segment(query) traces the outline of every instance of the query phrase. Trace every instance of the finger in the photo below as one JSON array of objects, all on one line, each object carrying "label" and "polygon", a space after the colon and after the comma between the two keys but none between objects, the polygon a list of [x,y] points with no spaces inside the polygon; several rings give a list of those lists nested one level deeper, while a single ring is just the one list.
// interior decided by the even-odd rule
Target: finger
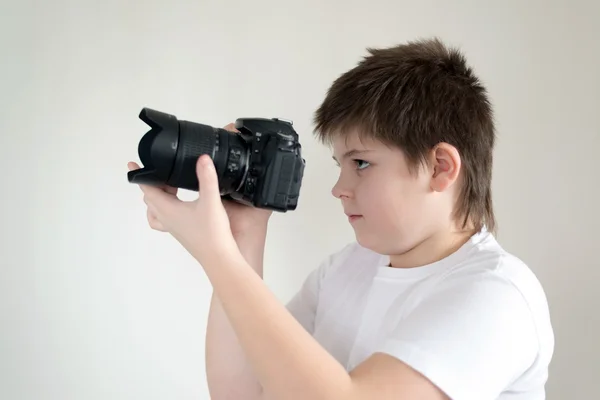
[{"label": "finger", "polygon": [[160,188],[144,185],[140,185],[144,193],[144,201],[155,215],[169,214],[173,209],[183,202],[172,194],[166,192]]},{"label": "finger", "polygon": [[[131,161],[127,164],[129,171],[131,171],[136,170],[142,168],[136,163]],[[145,193],[145,189],[147,185],[138,184],[139,188]]]},{"label": "finger", "polygon": [[176,195],[178,191],[178,188],[169,186],[168,185],[164,185],[162,188],[165,192],[170,194],[172,195]]},{"label": "finger", "polygon": [[234,132],[238,132],[240,131],[235,128],[235,123],[228,123],[223,129]]},{"label": "finger", "polygon": [[[169,185],[164,184],[166,185],[156,186],[169,194],[176,195],[178,191],[178,188],[169,186]],[[133,162],[128,162],[128,168],[130,171],[140,169],[140,167],[137,163]],[[143,185],[140,185],[140,187],[143,191]]]},{"label": "finger", "polygon": [[221,202],[220,190],[219,189],[218,178],[213,161],[210,156],[205,154],[200,157],[199,158],[196,165],[196,171],[199,183],[199,197],[205,199],[210,202]]},{"label": "finger", "polygon": [[149,209],[147,213],[148,218],[148,222],[150,227],[155,230],[166,232],[166,231],[163,225]]},{"label": "finger", "polygon": [[148,207],[147,212],[147,217],[149,224],[151,220],[156,220],[156,217],[154,213]]},{"label": "finger", "polygon": [[166,195],[177,198],[174,196],[178,190],[175,188],[169,188],[165,185],[156,185],[142,184],[138,184],[139,188],[141,189],[145,196],[156,197],[155,196]]},{"label": "finger", "polygon": [[[161,187],[140,184],[138,185],[144,194],[143,199],[144,203],[148,206],[148,222],[153,229],[164,231],[164,226],[160,223],[156,217],[161,212],[171,212],[181,200],[176,197],[177,189],[166,185],[160,186]],[[129,170],[135,170],[140,168],[138,164],[134,162],[129,162],[128,165]]]},{"label": "finger", "polygon": [[166,232],[166,230],[162,224],[156,220],[154,220],[149,222],[149,226],[154,230],[156,230],[162,232]]},{"label": "finger", "polygon": [[151,215],[153,218],[157,218],[158,212],[158,211],[151,199],[145,195],[144,195],[143,199],[147,206],[147,214],[149,219]]}]

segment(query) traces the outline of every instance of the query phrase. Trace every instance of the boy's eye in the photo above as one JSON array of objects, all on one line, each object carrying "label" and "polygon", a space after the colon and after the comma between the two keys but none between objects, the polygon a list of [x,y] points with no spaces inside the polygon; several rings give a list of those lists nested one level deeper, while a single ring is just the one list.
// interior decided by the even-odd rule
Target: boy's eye
[{"label": "boy's eye", "polygon": [[366,168],[371,164],[368,162],[363,160],[357,159],[356,159],[352,161],[354,161],[357,167],[357,169],[361,170]]}]

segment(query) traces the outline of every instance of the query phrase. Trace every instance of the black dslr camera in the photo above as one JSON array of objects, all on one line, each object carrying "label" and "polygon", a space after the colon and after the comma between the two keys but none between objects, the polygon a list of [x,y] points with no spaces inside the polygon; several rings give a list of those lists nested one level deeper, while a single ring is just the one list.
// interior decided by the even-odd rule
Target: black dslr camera
[{"label": "black dslr camera", "polygon": [[196,172],[196,162],[202,154],[210,155],[216,168],[221,196],[251,206],[282,212],[296,209],[305,165],[298,137],[290,122],[278,119],[254,118],[241,118],[236,120],[235,127],[239,132],[231,132],[223,129],[188,121],[178,120],[175,116],[144,107],[138,117],[152,128],[139,141],[138,152],[143,168],[128,172],[128,179],[130,183],[159,186],[164,185],[196,191],[200,190]]}]

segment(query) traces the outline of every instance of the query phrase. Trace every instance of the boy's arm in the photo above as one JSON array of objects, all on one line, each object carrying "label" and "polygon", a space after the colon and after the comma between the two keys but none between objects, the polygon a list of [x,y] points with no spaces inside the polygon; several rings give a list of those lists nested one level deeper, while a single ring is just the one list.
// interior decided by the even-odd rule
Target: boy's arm
[{"label": "boy's arm", "polygon": [[[219,338],[214,337],[223,332],[212,331],[212,359],[215,363],[211,368],[211,396],[216,400],[223,398],[249,399],[253,397],[263,400],[283,399],[290,400],[299,399],[328,400],[361,400],[369,398],[394,399],[408,399],[418,395],[425,399],[436,400],[445,399],[436,387],[400,362],[386,355],[383,359],[371,359],[375,364],[369,362],[350,374],[328,353],[275,297],[255,270],[249,268],[246,260],[235,255],[231,258],[215,260],[203,265],[221,302],[223,309],[227,315],[234,332],[228,331],[230,339],[237,335],[239,342],[235,341],[235,350],[226,350],[237,355],[234,362],[225,361],[224,348],[233,344],[220,341],[220,347],[213,347]],[[396,366],[393,381],[381,382],[378,375],[383,367],[389,372],[392,366]],[[258,382],[253,381],[252,369]],[[402,382],[400,387],[393,382]],[[262,394],[258,381],[262,387]]]},{"label": "boy's arm", "polygon": [[[402,325],[382,348],[349,373],[302,326],[279,301],[241,256],[234,254],[230,257],[208,260],[203,266],[215,290],[264,391],[260,399],[317,400],[415,399],[442,400],[449,398],[444,392],[451,393],[450,398],[495,398],[520,367],[514,359],[516,355],[528,362],[532,331],[523,299],[510,286],[493,279],[486,281],[482,280],[453,288],[454,296],[445,296],[444,290],[420,306],[406,328]],[[411,365],[419,365],[427,372],[423,376]],[[403,363],[400,359],[410,359],[410,363]],[[426,334],[435,334],[433,340]]]},{"label": "boy's arm", "polygon": [[[245,354],[216,294],[213,292],[209,313],[206,340],[206,370],[210,397],[215,400],[233,399],[240,400],[254,400],[260,398],[262,389]],[[266,230],[262,232],[253,232],[254,234],[236,238],[241,253],[260,279],[263,275],[263,259],[266,234]]]}]

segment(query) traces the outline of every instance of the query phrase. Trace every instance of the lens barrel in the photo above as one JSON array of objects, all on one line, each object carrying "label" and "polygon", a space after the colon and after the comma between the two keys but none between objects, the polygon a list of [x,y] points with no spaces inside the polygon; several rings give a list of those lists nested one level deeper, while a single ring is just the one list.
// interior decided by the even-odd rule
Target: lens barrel
[{"label": "lens barrel", "polygon": [[174,187],[191,190],[199,190],[196,172],[196,164],[199,157],[203,154],[207,154],[213,159],[217,172],[220,190],[222,195],[230,194],[239,188],[243,183],[248,165],[248,147],[245,140],[235,132],[189,121],[180,121],[173,115],[146,108],[140,112],[139,118],[152,128],[139,141],[138,152],[143,168],[128,172],[128,180],[132,183],[157,186],[168,185]]}]

